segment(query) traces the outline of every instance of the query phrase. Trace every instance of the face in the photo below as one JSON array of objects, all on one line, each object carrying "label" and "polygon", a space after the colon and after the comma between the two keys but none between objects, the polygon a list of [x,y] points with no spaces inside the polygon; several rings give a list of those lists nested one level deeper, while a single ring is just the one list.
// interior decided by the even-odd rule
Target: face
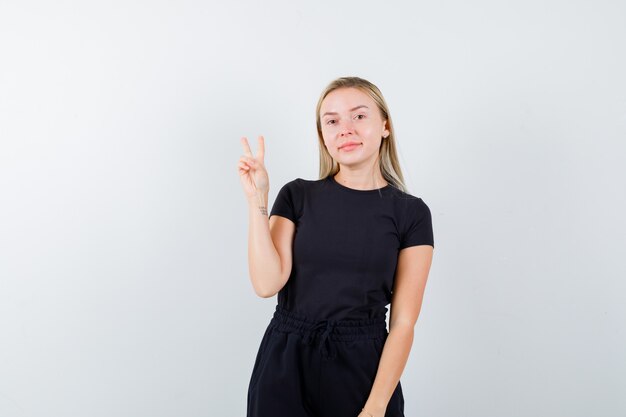
[{"label": "face", "polygon": [[389,135],[386,125],[386,121],[382,119],[379,108],[373,99],[359,89],[350,87],[335,89],[325,97],[320,107],[320,119],[323,139],[327,149],[333,159],[341,165],[357,167],[373,165],[378,155],[380,145],[383,137]]}]

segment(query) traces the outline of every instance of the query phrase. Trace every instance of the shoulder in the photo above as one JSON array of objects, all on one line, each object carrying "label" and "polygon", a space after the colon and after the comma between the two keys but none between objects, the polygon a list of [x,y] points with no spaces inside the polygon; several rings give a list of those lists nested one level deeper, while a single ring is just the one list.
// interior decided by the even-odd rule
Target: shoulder
[{"label": "shoulder", "polygon": [[391,195],[395,201],[399,202],[402,207],[413,210],[424,211],[429,211],[429,207],[423,199],[423,198],[401,190],[396,188],[393,188]]},{"label": "shoulder", "polygon": [[417,227],[425,227],[432,223],[432,219],[431,210],[423,198],[394,188],[393,193],[396,219],[400,229],[407,233],[411,230]]},{"label": "shoulder", "polygon": [[309,185],[316,182],[316,181],[304,179],[299,177],[296,178],[291,180],[285,183],[283,186],[294,187],[301,187]]},{"label": "shoulder", "polygon": [[322,183],[323,180],[312,180],[304,179],[299,177],[285,183],[280,189],[285,189],[294,192],[303,192],[317,186]]},{"label": "shoulder", "polygon": [[401,217],[399,221],[401,233],[401,237],[400,250],[410,246],[427,245],[434,246],[432,219],[430,208],[422,198],[417,196],[406,193],[402,193],[402,208],[398,211]]}]

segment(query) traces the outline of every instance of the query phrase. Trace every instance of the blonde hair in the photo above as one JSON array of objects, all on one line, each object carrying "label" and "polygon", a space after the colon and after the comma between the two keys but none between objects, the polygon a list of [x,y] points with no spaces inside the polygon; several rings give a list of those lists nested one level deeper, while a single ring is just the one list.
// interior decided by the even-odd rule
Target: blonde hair
[{"label": "blonde hair", "polygon": [[379,166],[383,177],[388,183],[402,191],[407,192],[397,153],[394,131],[391,118],[388,107],[380,90],[372,83],[364,79],[357,77],[342,77],[334,80],[326,86],[319,98],[316,108],[316,121],[319,143],[319,178],[323,179],[329,176],[334,175],[339,171],[339,165],[330,155],[324,143],[322,132],[320,116],[320,111],[322,103],[328,94],[337,89],[344,88],[356,88],[367,94],[374,100],[380,111],[382,119],[387,121],[388,136],[382,139],[378,157]]}]

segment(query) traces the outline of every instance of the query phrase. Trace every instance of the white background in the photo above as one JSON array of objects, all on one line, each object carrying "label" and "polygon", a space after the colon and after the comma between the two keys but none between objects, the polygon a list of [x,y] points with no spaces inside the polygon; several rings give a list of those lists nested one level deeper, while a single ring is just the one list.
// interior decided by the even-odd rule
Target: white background
[{"label": "white background", "polygon": [[0,417],[156,417],[245,416],[247,385],[259,342],[277,301],[255,296],[247,270],[248,210],[237,172],[241,136],[247,135],[255,153],[257,135],[265,134],[271,205],[280,186],[295,178],[317,179],[318,161],[314,111],[318,96],[329,80],[354,74],[376,83],[386,97],[396,129],[401,162],[410,193],[422,197],[432,210],[435,239],[434,259],[411,353],[402,378],[407,417],[626,416],[626,285],[625,158],[626,120],[626,4],[621,1],[435,1],[427,2],[335,1],[208,1],[0,1]]}]

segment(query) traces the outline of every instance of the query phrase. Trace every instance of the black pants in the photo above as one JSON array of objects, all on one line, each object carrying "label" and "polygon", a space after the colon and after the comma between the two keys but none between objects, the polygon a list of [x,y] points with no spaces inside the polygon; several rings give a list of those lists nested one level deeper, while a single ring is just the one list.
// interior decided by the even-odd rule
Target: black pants
[{"label": "black pants", "polygon": [[[247,402],[247,417],[357,417],[368,398],[375,378],[387,334],[385,315],[374,319],[337,321],[331,320],[308,321],[277,305],[273,316],[264,334],[257,354],[249,384]],[[404,400],[401,385],[399,381],[388,404],[385,417],[404,417]]]}]

